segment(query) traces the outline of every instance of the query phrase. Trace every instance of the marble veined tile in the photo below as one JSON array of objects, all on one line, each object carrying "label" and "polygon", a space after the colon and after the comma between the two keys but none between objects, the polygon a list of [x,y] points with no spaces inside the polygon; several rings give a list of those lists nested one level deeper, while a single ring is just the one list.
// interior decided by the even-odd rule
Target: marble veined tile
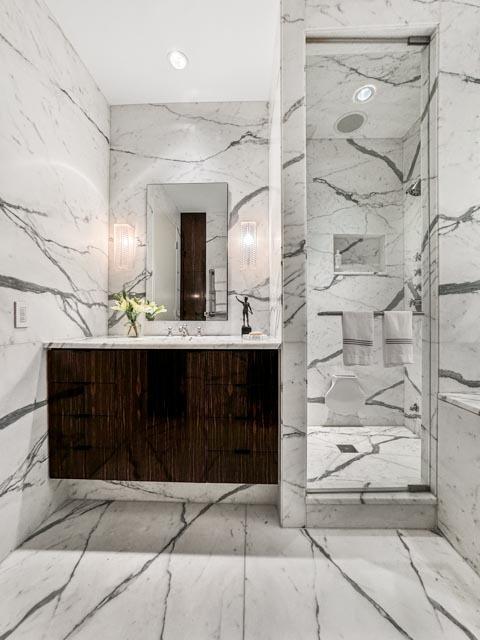
[{"label": "marble veined tile", "polygon": [[[308,435],[307,485],[309,490],[328,489],[389,488],[404,487],[409,484],[419,484],[421,480],[421,439],[405,427],[390,427],[367,426],[349,427],[326,426],[322,427],[310,427]],[[343,452],[338,448],[342,445],[355,448],[353,452]]]},{"label": "marble veined tile", "polygon": [[430,532],[281,529],[275,507],[235,505],[196,505],[85,500],[70,502],[60,509],[0,565],[0,638],[12,640],[91,640],[95,638],[130,640],[144,639],[247,640],[401,640],[474,640],[480,637],[480,579],[444,539]]}]

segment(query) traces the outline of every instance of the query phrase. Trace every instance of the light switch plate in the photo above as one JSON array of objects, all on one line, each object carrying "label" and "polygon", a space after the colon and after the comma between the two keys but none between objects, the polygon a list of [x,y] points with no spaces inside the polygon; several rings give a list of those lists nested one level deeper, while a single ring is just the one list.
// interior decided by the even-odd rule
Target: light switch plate
[{"label": "light switch plate", "polygon": [[27,328],[28,326],[27,304],[23,301],[14,301],[14,324],[15,328]]}]

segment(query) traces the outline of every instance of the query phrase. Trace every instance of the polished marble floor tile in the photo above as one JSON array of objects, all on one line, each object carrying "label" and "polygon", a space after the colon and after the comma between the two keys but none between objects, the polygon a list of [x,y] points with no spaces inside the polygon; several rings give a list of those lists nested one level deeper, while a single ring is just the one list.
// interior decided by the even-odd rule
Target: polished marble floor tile
[{"label": "polished marble floor tile", "polygon": [[[421,439],[404,426],[360,426],[348,427],[324,426],[322,427],[309,427],[308,435],[307,466],[308,490],[357,489],[393,489],[421,483]],[[354,447],[353,451],[340,451],[345,445],[349,448]]]},{"label": "polished marble floor tile", "polygon": [[480,579],[443,538],[428,532],[281,529],[275,507],[216,504],[211,505],[141,502],[72,501],[56,513],[0,565],[0,639],[45,640],[140,640],[258,640],[480,640]]}]

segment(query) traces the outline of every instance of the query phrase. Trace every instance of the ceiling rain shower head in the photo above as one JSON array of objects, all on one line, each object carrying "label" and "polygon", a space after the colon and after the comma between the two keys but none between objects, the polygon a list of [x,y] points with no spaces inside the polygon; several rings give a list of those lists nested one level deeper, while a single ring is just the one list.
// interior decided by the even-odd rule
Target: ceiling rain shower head
[{"label": "ceiling rain shower head", "polygon": [[421,179],[419,178],[409,186],[406,190],[406,194],[414,196],[420,196],[421,194]]}]

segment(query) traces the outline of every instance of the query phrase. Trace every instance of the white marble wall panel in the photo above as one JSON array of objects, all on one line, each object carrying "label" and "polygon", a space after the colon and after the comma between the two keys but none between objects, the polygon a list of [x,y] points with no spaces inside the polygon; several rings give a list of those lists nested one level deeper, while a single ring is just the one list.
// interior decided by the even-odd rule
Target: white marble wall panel
[{"label": "white marble wall panel", "polygon": [[[111,250],[109,285],[110,296],[124,288],[139,295],[145,295],[145,281],[149,276],[146,265],[146,185],[185,182],[227,182],[229,190],[228,250],[229,254],[229,321],[207,321],[202,328],[205,333],[238,334],[242,323],[242,307],[235,299],[235,295],[249,294],[253,309],[252,328],[269,333],[270,320],[268,178],[268,104],[263,102],[226,102],[115,106],[111,108],[110,249],[113,248],[113,223],[128,223],[135,227],[136,243],[135,259],[131,269],[119,271],[115,267]],[[257,267],[240,270],[240,224],[241,220],[257,222]],[[125,331],[121,317],[112,313],[109,323],[110,334],[122,335]],[[174,324],[166,320],[145,324],[147,333],[166,333],[166,326]]]},{"label": "white marble wall panel", "polygon": [[273,68],[273,77],[269,105],[270,130],[269,135],[269,239],[270,243],[269,252],[270,262],[269,266],[270,286],[270,335],[281,340],[282,330],[282,209],[282,155],[281,150],[282,116],[280,62],[280,5],[278,11],[278,31],[276,35]]},{"label": "white marble wall panel", "polygon": [[281,72],[282,118],[282,214],[283,236],[283,336],[282,363],[281,423],[280,517],[284,526],[301,526],[305,524],[306,447],[307,422],[306,417],[306,254],[305,249],[306,227],[306,155],[305,132],[306,121],[305,102],[305,75],[303,71],[305,56],[305,0],[281,0],[282,44]]},{"label": "white marble wall panel", "polygon": [[[84,337],[106,332],[108,210],[109,110],[104,98],[42,0],[24,5],[10,0],[0,2],[0,208],[0,318],[2,386],[0,408],[0,509],[3,526],[0,557],[21,541],[51,510],[56,501],[53,490],[57,484],[48,482],[45,400],[46,396],[42,341],[63,337]],[[14,329],[13,308],[16,299],[27,303],[29,324],[27,329]]]},{"label": "white marble wall panel", "polygon": [[452,544],[477,572],[480,572],[480,500],[479,489],[480,467],[480,412],[469,411],[440,400],[439,407],[438,485],[438,526]]},{"label": "white marble wall panel", "polygon": [[439,241],[440,366],[440,391],[470,391],[480,386],[478,363],[480,352],[480,324],[478,320],[480,309],[480,217],[480,165],[478,161],[480,154],[480,3],[444,0],[441,5],[439,64],[438,190],[439,204]]}]

